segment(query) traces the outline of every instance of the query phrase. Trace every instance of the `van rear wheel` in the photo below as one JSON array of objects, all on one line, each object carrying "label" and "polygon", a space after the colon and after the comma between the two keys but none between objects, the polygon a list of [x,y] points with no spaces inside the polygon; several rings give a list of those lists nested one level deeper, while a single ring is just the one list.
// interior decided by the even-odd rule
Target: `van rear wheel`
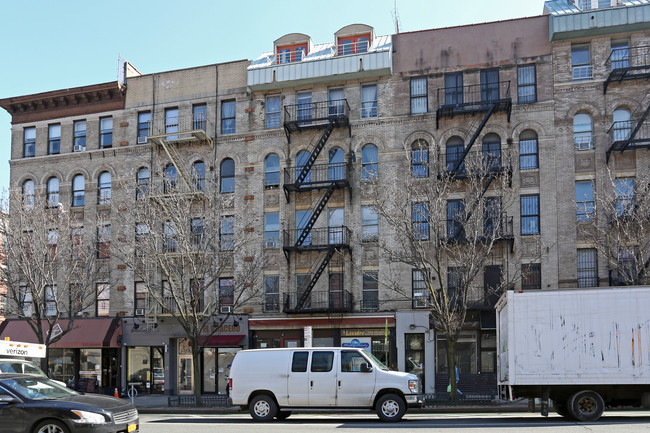
[{"label": "van rear wheel", "polygon": [[406,411],[406,405],[403,399],[397,395],[393,394],[387,394],[379,398],[376,405],[376,412],[381,421],[388,422],[397,422],[402,418]]},{"label": "van rear wheel", "polygon": [[577,392],[570,397],[567,408],[569,415],[577,421],[594,421],[600,418],[604,411],[605,404],[603,398],[597,392],[589,390],[585,390]]},{"label": "van rear wheel", "polygon": [[277,405],[272,397],[268,395],[257,395],[251,402],[249,407],[249,411],[252,418],[256,421],[260,421],[264,422],[272,420],[277,414],[278,410]]}]

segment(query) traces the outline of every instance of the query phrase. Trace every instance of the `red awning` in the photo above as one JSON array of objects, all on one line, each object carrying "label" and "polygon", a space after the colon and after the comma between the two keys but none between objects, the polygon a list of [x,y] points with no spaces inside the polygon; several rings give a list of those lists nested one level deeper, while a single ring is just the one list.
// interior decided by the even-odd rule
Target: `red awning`
[{"label": "red awning", "polygon": [[240,346],[240,342],[244,337],[244,335],[214,335],[207,338],[207,342],[204,336],[200,341],[201,345],[205,340],[206,344],[204,345],[211,347],[236,347]]},{"label": "red awning", "polygon": [[[118,337],[122,335],[121,325],[121,320],[117,318],[82,318],[74,320],[72,329],[58,341],[49,346],[53,348],[90,348],[113,347],[120,347],[117,341]],[[8,337],[14,341],[19,341],[37,343],[36,336],[26,320],[6,320],[0,327],[0,338]],[[65,330],[70,320],[62,319],[57,322],[61,329]],[[44,337],[46,334],[48,326],[44,321]]]}]

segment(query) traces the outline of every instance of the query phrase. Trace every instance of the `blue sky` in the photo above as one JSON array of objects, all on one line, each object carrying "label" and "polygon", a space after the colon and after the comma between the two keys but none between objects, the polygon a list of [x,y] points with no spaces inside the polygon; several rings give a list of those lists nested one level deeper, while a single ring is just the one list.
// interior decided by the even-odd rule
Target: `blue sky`
[{"label": "blue sky", "polygon": [[[274,40],[288,33],[298,32],[310,35],[315,43],[332,42],[334,33],[343,26],[354,23],[363,23],[373,26],[377,35],[395,33],[393,14],[396,0],[328,0],[321,2],[310,0],[241,1],[195,0],[184,2],[162,0],[96,1],[7,0],[2,2],[2,13],[0,17],[0,98],[5,98],[117,80],[118,58],[119,54],[145,74],[242,59],[253,59],[272,48]],[[544,0],[397,0],[400,30],[404,32],[539,15],[543,12]],[[0,108],[0,191],[9,186],[9,172],[11,116]]]}]

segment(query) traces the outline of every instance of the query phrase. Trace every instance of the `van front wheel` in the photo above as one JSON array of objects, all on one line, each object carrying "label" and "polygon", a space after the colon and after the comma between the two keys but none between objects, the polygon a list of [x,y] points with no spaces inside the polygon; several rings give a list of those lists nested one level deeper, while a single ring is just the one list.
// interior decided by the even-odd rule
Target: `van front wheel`
[{"label": "van front wheel", "polygon": [[377,400],[376,409],[377,414],[381,421],[388,422],[397,422],[402,418],[406,411],[406,406],[404,400],[396,394],[386,394]]},{"label": "van front wheel", "polygon": [[277,405],[272,397],[268,395],[257,395],[251,402],[249,407],[249,411],[252,418],[256,421],[263,421],[263,422],[272,420],[276,415],[278,410]]}]

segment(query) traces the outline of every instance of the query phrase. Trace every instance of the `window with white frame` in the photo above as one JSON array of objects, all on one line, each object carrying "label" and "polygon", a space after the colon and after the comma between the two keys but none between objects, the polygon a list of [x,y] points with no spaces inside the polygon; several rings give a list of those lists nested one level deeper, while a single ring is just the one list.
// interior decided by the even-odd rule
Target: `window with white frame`
[{"label": "window with white frame", "polygon": [[378,175],[378,151],[377,147],[373,144],[366,144],[362,149],[362,166],[361,181],[367,181],[376,180]]},{"label": "window with white frame", "polygon": [[412,269],[412,308],[425,308],[428,306],[430,298],[429,293],[425,279],[425,274],[420,270]]},{"label": "window with white frame", "polygon": [[276,249],[280,247],[279,231],[280,227],[279,218],[279,212],[268,212],[264,214],[265,219],[264,234],[264,249]]},{"label": "window with white frame", "polygon": [[220,225],[220,245],[221,251],[232,251],[234,248],[234,216],[226,216],[221,218]]},{"label": "window with white frame", "polygon": [[587,180],[585,181],[575,181],[576,218],[578,222],[582,222],[591,221],[595,214],[595,205],[593,184],[593,180]]},{"label": "window with white frame", "polygon": [[377,117],[377,84],[369,84],[367,85],[362,85],[361,94],[361,118],[370,118]]},{"label": "window with white frame", "polygon": [[59,179],[55,177],[48,178],[47,187],[47,206],[51,208],[58,207],[59,203]]},{"label": "window with white frame", "polygon": [[98,180],[98,205],[106,205],[110,204],[111,200],[112,190],[112,185],[111,174],[106,171],[100,174]]},{"label": "window with white frame", "polygon": [[53,124],[48,126],[48,154],[60,154],[61,125],[60,124]]},{"label": "window with white frame", "polygon": [[428,110],[428,102],[427,77],[418,77],[416,78],[411,78],[410,83],[410,98],[411,114],[415,114],[426,113]]},{"label": "window with white frame", "polygon": [[281,96],[269,96],[266,98],[265,111],[265,128],[277,128],[281,126]]},{"label": "window with white frame", "polygon": [[74,149],[76,151],[86,150],[86,120],[74,121],[74,137],[73,141]]},{"label": "window with white frame", "polygon": [[575,151],[591,150],[594,149],[592,131],[592,119],[590,115],[586,113],[577,113],[574,117],[573,121],[574,139]]},{"label": "window with white frame", "polygon": [[23,152],[23,157],[34,157],[35,155],[36,131],[36,127],[26,127],[23,131],[24,135]]},{"label": "window with white frame", "polygon": [[113,135],[113,117],[104,117],[100,119],[100,148],[108,148],[112,147]]},{"label": "window with white frame", "polygon": [[571,48],[572,76],[572,81],[577,81],[588,80],[592,78],[592,67],[590,59],[590,44],[574,44]]},{"label": "window with white frame", "polygon": [[147,138],[151,132],[151,112],[147,111],[148,112],[142,112],[138,113],[138,121],[137,140],[137,144],[143,144],[147,142]]},{"label": "window with white frame", "polygon": [[72,183],[72,207],[83,207],[85,199],[85,180],[84,175],[78,174],[74,176]]},{"label": "window with white frame", "polygon": [[264,184],[265,188],[270,189],[277,188],[280,184],[280,159],[278,155],[274,153],[268,155],[265,159],[265,169]]},{"label": "window with white frame", "polygon": [[376,209],[372,206],[362,206],[362,242],[368,242],[377,241],[379,236],[378,233],[378,215]]},{"label": "window with white frame", "polygon": [[223,101],[221,107],[221,133],[225,135],[226,134],[232,134],[236,132],[236,101],[232,100],[230,101]]},{"label": "window with white frame", "polygon": [[96,314],[98,317],[103,316],[110,316],[110,284],[106,283],[97,283],[96,288]]},{"label": "window with white frame", "polygon": [[147,285],[143,282],[135,282],[134,299],[134,315],[139,316],[143,316],[145,313],[147,293]]}]

